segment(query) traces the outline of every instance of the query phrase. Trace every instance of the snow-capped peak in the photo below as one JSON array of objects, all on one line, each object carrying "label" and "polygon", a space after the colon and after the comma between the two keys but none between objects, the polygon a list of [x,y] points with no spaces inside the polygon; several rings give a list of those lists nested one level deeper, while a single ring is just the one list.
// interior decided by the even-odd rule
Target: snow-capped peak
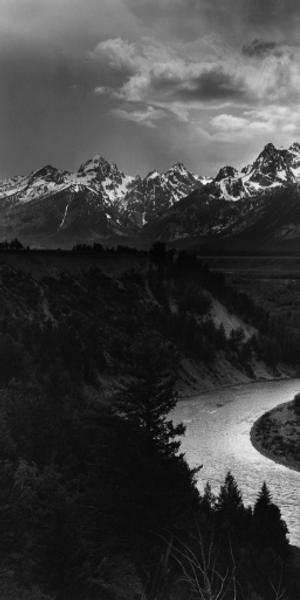
[{"label": "snow-capped peak", "polygon": [[99,155],[95,155],[93,158],[89,159],[80,166],[78,170],[78,176],[85,176],[89,175],[94,177],[99,180],[104,180],[108,175],[118,176],[125,175],[121,173],[116,165],[108,162],[106,159]]},{"label": "snow-capped peak", "polygon": [[78,171],[72,173],[47,165],[23,177],[10,178],[0,183],[0,198],[16,204],[44,198],[66,191],[71,194],[93,193],[101,205],[114,208],[130,215],[138,213],[143,223],[188,195],[196,189],[206,187],[210,197],[222,198],[231,201],[256,196],[273,187],[300,182],[300,144],[296,141],[287,149],[275,147],[273,143],[268,143],[253,162],[239,171],[231,166],[226,165],[219,170],[215,178],[196,175],[189,171],[182,162],[177,162],[163,173],[153,170],[144,177],[127,175],[120,171],[117,165],[109,162],[101,155],[97,154],[81,164]]},{"label": "snow-capped peak", "polygon": [[231,177],[232,178],[239,176],[238,175],[238,171],[234,168],[231,166],[225,166],[220,169],[215,179],[215,181],[219,181],[225,178]]},{"label": "snow-capped peak", "polygon": [[300,143],[296,142],[294,142],[289,148],[289,152],[291,152],[295,154],[300,154]]},{"label": "snow-capped peak", "polygon": [[177,162],[172,165],[172,167],[166,172],[175,172],[183,174],[188,174],[190,173],[183,163],[181,162]]},{"label": "snow-capped peak", "polygon": [[45,165],[45,166],[31,173],[29,177],[29,183],[38,180],[42,180],[46,182],[50,182],[61,183],[65,181],[68,174],[68,171],[62,171],[51,165]]},{"label": "snow-capped peak", "polygon": [[161,175],[158,171],[154,170],[150,172],[149,172],[146,177],[146,180],[156,179],[161,177]]},{"label": "snow-capped peak", "polygon": [[296,182],[300,179],[300,144],[294,143],[289,149],[281,148],[276,148],[273,143],[268,143],[252,163],[242,168],[239,172],[232,167],[227,166],[220,169],[213,182],[214,188],[209,192],[227,200],[238,200],[263,193],[270,188],[281,186]]}]

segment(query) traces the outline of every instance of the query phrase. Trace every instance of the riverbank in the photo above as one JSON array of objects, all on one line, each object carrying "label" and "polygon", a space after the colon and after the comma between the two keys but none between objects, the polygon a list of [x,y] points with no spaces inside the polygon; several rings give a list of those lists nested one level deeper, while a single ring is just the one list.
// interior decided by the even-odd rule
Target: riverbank
[{"label": "riverbank", "polygon": [[251,365],[246,368],[239,364],[235,365],[228,361],[221,352],[217,359],[213,365],[209,365],[186,359],[182,360],[176,389],[180,399],[185,399],[195,397],[205,393],[217,391],[232,387],[267,382],[287,380],[297,378],[299,374],[295,370],[285,365],[279,365],[275,371],[261,362],[257,361],[252,361]]},{"label": "riverbank", "polygon": [[285,466],[293,470],[300,472],[300,417],[294,412],[293,401],[289,401],[274,408],[261,416],[254,424],[251,429],[250,436],[251,442],[255,449],[263,455],[277,463]]}]

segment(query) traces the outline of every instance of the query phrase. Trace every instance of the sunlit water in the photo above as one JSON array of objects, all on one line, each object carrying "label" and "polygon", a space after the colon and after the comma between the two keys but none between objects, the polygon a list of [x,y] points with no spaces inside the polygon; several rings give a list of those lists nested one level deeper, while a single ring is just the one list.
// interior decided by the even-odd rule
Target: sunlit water
[{"label": "sunlit water", "polygon": [[182,449],[190,466],[204,464],[198,475],[199,489],[202,490],[206,481],[210,481],[214,491],[218,490],[228,470],[232,471],[242,491],[245,504],[253,504],[263,481],[267,482],[275,503],[280,507],[283,517],[288,525],[290,542],[300,546],[300,472],[293,471],[268,459],[255,450],[250,441],[250,429],[257,418],[277,405],[293,399],[295,393],[300,392],[300,378],[295,380],[259,383],[235,387],[207,393],[179,402],[172,416],[175,423],[182,422],[186,425],[186,432],[182,442]]}]

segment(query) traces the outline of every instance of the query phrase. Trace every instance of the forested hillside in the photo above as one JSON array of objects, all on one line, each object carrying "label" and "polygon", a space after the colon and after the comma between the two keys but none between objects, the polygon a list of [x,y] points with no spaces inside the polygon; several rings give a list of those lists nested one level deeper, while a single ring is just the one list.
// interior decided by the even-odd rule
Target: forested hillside
[{"label": "forested hillside", "polygon": [[185,253],[166,252],[163,245],[157,244],[149,254],[123,249],[118,251],[79,249],[65,255],[58,253],[39,253],[20,251],[23,261],[13,260],[9,252],[3,252],[0,274],[1,297],[0,316],[0,348],[2,367],[0,378],[5,386],[12,380],[34,382],[46,390],[54,385],[64,392],[88,386],[90,390],[106,392],[128,378],[129,349],[139,336],[157,335],[174,355],[173,364],[177,379],[192,383],[188,367],[192,364],[218,381],[218,369],[223,363],[250,380],[255,379],[257,363],[265,365],[265,372],[269,377],[279,375],[284,364],[297,370],[300,360],[300,337],[285,330],[282,321],[272,318],[264,308],[256,304],[247,295],[228,285],[222,274],[211,272],[205,263]]},{"label": "forested hillside", "polygon": [[[290,355],[283,329],[277,329],[264,310],[226,284],[223,275],[210,272],[207,266],[192,256],[167,252],[162,244],[154,246],[149,255],[123,249],[108,251],[80,247],[68,254],[40,254],[20,249],[11,255],[9,250],[1,254],[0,375],[1,390],[0,413],[1,480],[0,507],[0,598],[16,600],[70,599],[105,600],[212,598],[259,598],[273,600],[275,590],[289,589],[289,598],[295,598],[297,583],[286,567],[289,554],[286,526],[264,487],[253,510],[245,507],[235,479],[229,473],[217,499],[208,487],[201,498],[195,484],[196,473],[189,468],[180,452],[180,437],[185,427],[174,426],[167,415],[177,402],[176,387],[188,364],[199,365],[213,373],[221,360],[254,379],[253,365],[260,361],[276,377],[283,363],[293,363],[292,368],[298,369],[299,352]],[[218,302],[237,317],[242,326],[229,331],[213,317],[212,305]],[[202,562],[213,553],[215,563]]]}]

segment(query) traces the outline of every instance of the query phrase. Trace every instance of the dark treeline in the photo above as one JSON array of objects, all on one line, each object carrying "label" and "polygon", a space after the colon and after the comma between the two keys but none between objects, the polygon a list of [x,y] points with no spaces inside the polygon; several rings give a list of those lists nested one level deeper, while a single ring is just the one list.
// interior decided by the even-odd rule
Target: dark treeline
[{"label": "dark treeline", "polygon": [[30,247],[28,246],[26,247],[16,238],[10,241],[4,241],[0,242],[0,251],[5,250],[9,251],[10,250],[14,250],[12,251],[19,250],[23,250],[30,251]]}]

